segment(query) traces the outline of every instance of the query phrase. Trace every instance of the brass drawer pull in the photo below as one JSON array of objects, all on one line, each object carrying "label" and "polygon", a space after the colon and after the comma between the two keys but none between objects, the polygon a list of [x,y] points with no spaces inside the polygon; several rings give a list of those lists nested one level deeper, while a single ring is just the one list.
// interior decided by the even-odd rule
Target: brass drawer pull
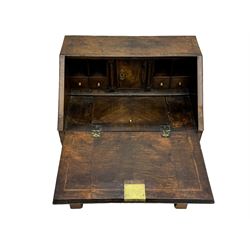
[{"label": "brass drawer pull", "polygon": [[97,87],[100,87],[101,85],[101,83],[99,82],[97,82]]},{"label": "brass drawer pull", "polygon": [[80,82],[79,81],[78,86],[81,86],[83,84]]},{"label": "brass drawer pull", "polygon": [[163,87],[164,85],[163,81],[162,83],[161,81],[160,86]]}]

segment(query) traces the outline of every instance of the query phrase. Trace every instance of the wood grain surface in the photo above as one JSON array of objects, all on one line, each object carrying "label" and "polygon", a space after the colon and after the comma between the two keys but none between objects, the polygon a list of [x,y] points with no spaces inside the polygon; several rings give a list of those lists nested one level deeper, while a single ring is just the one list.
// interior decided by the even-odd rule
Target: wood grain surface
[{"label": "wood grain surface", "polygon": [[[163,36],[159,37],[137,36],[65,36],[60,55],[60,75],[58,125],[58,129],[62,144],[62,150],[54,197],[53,204],[69,203],[72,208],[80,208],[82,203],[105,202],[124,202],[124,183],[141,184],[145,188],[146,202],[164,202],[175,203],[177,208],[186,208],[187,203],[214,203],[213,197],[206,171],[202,153],[199,141],[203,130],[203,70],[202,55],[195,36]],[[166,138],[169,132],[161,130],[170,127],[170,137]]]},{"label": "wood grain surface", "polygon": [[73,56],[96,57],[153,57],[176,56],[196,56],[201,55],[201,53],[197,42],[196,37],[192,36],[65,36],[63,44],[60,55]]},{"label": "wood grain surface", "polygon": [[99,202],[119,202],[123,201],[124,182],[138,180],[145,183],[146,197],[146,202],[166,202],[183,203],[187,202],[192,203],[213,203],[213,198],[207,176],[200,146],[197,135],[194,131],[180,132],[175,132],[168,138],[163,138],[160,132],[103,132],[100,138],[93,138],[90,132],[67,132],[64,139],[54,199],[54,203],[69,203],[74,202],[78,203]]},{"label": "wood grain surface", "polygon": [[79,129],[91,129],[91,125],[97,124],[102,125],[103,130],[107,127],[117,131],[124,131],[134,130],[138,131],[151,130],[160,129],[160,125],[169,124],[172,129],[196,129],[196,123],[193,115],[191,102],[189,96],[178,96],[156,97],[93,97],[71,96],[66,114],[66,130]]}]

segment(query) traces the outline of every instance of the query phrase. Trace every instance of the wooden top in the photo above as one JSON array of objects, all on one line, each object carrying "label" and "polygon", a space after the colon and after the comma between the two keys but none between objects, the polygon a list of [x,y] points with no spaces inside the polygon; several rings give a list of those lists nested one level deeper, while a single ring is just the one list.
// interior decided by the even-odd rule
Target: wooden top
[{"label": "wooden top", "polygon": [[201,55],[201,53],[197,40],[195,36],[65,36],[60,55],[73,56],[96,57],[155,57],[178,56],[197,56]]}]

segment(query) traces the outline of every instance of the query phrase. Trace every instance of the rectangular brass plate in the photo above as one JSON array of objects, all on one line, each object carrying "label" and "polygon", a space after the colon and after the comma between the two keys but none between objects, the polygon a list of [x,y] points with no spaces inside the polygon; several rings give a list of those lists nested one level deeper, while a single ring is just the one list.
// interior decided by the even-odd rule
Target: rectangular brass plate
[{"label": "rectangular brass plate", "polygon": [[145,201],[146,199],[145,188],[145,184],[127,183],[125,183],[124,186],[124,200],[127,201]]}]

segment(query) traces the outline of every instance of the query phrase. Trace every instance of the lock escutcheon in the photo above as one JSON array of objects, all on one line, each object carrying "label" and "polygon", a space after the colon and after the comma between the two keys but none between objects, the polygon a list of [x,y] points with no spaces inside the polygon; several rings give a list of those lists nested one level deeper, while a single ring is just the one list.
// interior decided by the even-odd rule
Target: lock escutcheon
[{"label": "lock escutcheon", "polygon": [[119,78],[121,81],[125,80],[126,78],[126,73],[122,68],[120,71]]}]

